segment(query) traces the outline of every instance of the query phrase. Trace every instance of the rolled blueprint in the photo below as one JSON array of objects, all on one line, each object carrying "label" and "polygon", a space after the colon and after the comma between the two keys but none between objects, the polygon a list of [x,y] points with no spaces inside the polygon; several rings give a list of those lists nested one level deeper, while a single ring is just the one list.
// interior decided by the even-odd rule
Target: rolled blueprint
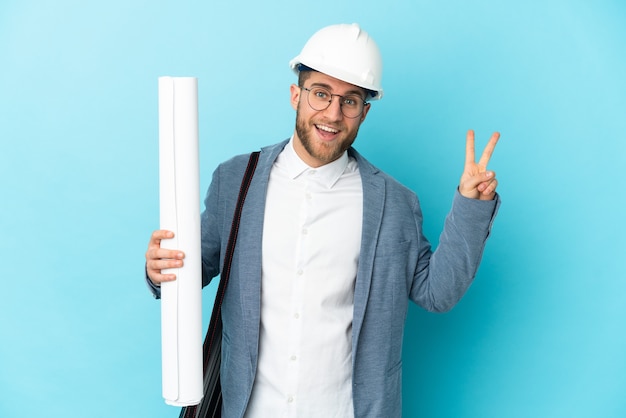
[{"label": "rolled blueprint", "polygon": [[162,392],[166,403],[175,406],[197,405],[203,397],[201,279],[200,214],[198,136],[197,79],[189,77],[159,77],[159,93],[160,228],[175,232],[175,238],[161,241],[161,248],[182,250],[185,254],[184,267],[177,269],[168,269],[163,272],[176,274],[177,280],[161,284],[162,364]]}]

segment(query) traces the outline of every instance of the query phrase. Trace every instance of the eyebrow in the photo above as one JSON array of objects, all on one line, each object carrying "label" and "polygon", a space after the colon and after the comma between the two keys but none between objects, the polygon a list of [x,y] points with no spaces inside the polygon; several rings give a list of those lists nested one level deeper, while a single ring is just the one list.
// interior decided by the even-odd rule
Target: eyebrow
[{"label": "eyebrow", "polygon": [[[342,94],[341,96],[351,95],[355,95],[359,96],[362,100],[366,101],[367,93],[362,89],[353,89],[355,90],[350,90]],[[311,87],[320,87],[325,88],[330,91],[332,92],[333,90],[329,84],[319,82],[315,82],[311,84]],[[363,98],[362,94],[364,93],[366,97],[364,98]]]}]

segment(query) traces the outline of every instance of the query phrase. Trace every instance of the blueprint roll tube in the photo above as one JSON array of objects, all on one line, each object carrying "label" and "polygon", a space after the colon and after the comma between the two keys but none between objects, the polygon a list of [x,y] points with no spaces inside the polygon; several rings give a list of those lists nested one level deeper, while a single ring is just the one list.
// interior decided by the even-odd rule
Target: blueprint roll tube
[{"label": "blueprint roll tube", "polygon": [[197,79],[192,77],[158,77],[159,97],[159,172],[160,194],[160,228],[175,232],[175,238],[161,241],[161,248],[182,250],[185,254],[184,267],[164,270],[164,273],[174,273],[178,278],[174,281],[161,284],[162,366],[162,392],[166,403],[175,406],[186,406],[199,404],[203,396],[202,355],[202,337],[200,211],[198,137],[198,110]]}]

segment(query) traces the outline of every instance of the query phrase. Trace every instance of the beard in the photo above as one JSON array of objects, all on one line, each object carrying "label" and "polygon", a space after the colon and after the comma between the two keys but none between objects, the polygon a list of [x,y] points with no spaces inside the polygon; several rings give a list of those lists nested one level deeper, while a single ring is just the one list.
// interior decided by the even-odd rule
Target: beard
[{"label": "beard", "polygon": [[325,142],[317,140],[313,137],[316,123],[312,120],[306,121],[298,109],[296,117],[296,132],[303,147],[309,155],[319,161],[324,165],[332,162],[338,159],[354,142],[358,133],[359,125],[351,131],[347,131],[344,125],[339,126],[335,123],[330,125],[338,126],[344,136],[343,138],[338,137],[337,139],[331,142]]}]

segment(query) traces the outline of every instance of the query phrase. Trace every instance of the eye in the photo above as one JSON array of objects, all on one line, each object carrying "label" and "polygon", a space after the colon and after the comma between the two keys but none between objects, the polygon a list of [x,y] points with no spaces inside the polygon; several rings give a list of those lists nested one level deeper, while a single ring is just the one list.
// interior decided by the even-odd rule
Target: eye
[{"label": "eye", "polygon": [[358,106],[359,100],[359,98],[355,96],[347,96],[343,98],[343,104],[347,106],[354,107]]},{"label": "eye", "polygon": [[320,89],[314,89],[312,92],[317,99],[328,100],[330,96],[330,95],[326,90]]}]

